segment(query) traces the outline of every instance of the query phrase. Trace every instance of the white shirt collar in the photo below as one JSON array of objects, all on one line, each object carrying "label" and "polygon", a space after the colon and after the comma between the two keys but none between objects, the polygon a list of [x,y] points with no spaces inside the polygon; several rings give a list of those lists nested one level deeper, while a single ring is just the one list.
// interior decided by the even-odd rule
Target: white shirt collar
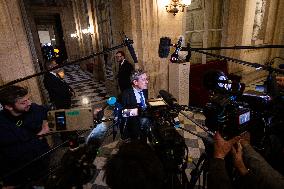
[{"label": "white shirt collar", "polygon": [[125,60],[124,58],[123,61],[119,64],[122,66]]},{"label": "white shirt collar", "polygon": [[[140,103],[141,102],[140,98],[141,100],[141,95],[138,93],[143,91],[144,90],[139,90],[133,87],[133,89],[136,99],[137,103]],[[142,94],[144,101],[146,100],[144,96],[144,93],[142,93]]]},{"label": "white shirt collar", "polygon": [[50,73],[57,77],[58,77],[56,73],[51,71]]}]

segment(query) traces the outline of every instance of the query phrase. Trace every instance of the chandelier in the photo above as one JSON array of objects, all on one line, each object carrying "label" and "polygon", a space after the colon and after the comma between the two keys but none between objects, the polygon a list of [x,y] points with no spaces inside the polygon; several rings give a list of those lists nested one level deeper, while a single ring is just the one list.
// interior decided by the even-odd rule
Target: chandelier
[{"label": "chandelier", "polygon": [[184,9],[190,5],[191,4],[191,0],[171,0],[170,4],[168,5],[166,5],[166,11],[173,14],[174,16],[179,12],[184,12]]}]

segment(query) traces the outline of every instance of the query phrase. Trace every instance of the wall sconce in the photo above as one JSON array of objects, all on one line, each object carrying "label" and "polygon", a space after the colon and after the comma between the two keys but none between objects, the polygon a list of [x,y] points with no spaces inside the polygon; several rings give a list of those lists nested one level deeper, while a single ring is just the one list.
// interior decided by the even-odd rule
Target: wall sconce
[{"label": "wall sconce", "polygon": [[[94,31],[94,27],[92,26],[89,27],[84,29],[83,29],[80,31],[79,32],[84,34],[87,35],[91,35],[89,36],[93,35]],[[72,33],[70,34],[71,38],[79,38],[79,34],[76,32],[74,33]]]},{"label": "wall sconce", "polygon": [[184,12],[184,9],[190,5],[191,4],[191,0],[171,0],[170,4],[165,6],[166,7],[166,11],[170,13],[173,13],[174,17],[178,12]]},{"label": "wall sconce", "polygon": [[77,33],[72,33],[70,34],[71,38],[78,38],[79,37]]},{"label": "wall sconce", "polygon": [[89,27],[85,29],[82,29],[82,33],[85,34],[89,35],[93,35],[94,31],[94,27],[92,26]]}]

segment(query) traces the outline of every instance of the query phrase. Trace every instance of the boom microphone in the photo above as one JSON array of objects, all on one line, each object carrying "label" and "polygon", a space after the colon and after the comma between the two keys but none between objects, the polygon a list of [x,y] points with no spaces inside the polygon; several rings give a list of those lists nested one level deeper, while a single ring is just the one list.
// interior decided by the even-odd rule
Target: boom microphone
[{"label": "boom microphone", "polygon": [[120,113],[120,112],[122,109],[122,105],[118,103],[116,97],[110,97],[107,101],[107,106],[115,107],[114,108],[113,113],[114,117],[119,117]]},{"label": "boom microphone", "polygon": [[97,121],[101,121],[104,116],[104,110],[109,106],[113,106],[116,102],[116,98],[115,97],[111,97],[106,101],[106,105],[104,105],[102,109],[97,113]]},{"label": "boom microphone", "polygon": [[182,45],[182,37],[180,37],[177,43],[178,44],[174,44],[174,48],[175,46],[176,48],[175,52],[171,55],[171,57],[170,61],[173,63],[178,63],[180,61],[179,54],[180,49],[181,51]]},{"label": "boom microphone", "polygon": [[110,106],[113,106],[116,102],[117,101],[115,97],[111,97],[107,100],[107,104]]},{"label": "boom microphone", "polygon": [[169,106],[173,106],[177,101],[171,94],[164,90],[160,90],[159,93],[160,95],[163,99]]},{"label": "boom microphone", "polygon": [[125,35],[125,40],[124,41],[127,47],[134,62],[134,63],[138,63],[138,60],[134,49],[132,45],[133,44],[133,40],[131,40],[126,36]]},{"label": "boom microphone", "polygon": [[284,64],[279,64],[278,68],[279,66],[279,69],[284,69]]},{"label": "boom microphone", "polygon": [[163,37],[161,38],[160,39],[159,48],[158,53],[160,58],[167,58],[170,52],[171,40],[169,37]]}]

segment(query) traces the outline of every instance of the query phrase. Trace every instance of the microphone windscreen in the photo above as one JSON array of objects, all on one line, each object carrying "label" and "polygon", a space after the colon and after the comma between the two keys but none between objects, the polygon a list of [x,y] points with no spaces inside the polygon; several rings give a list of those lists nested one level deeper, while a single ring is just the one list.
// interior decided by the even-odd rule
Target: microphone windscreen
[{"label": "microphone windscreen", "polygon": [[279,64],[279,69],[284,69],[284,64]]},{"label": "microphone windscreen", "polygon": [[176,99],[172,96],[173,95],[164,90],[160,90],[159,93],[160,95],[167,104],[171,106],[175,104],[173,103],[176,102]]},{"label": "microphone windscreen", "polygon": [[170,38],[166,37],[162,37],[161,39],[160,37],[159,49],[158,53],[160,58],[167,58],[170,52],[171,40]]},{"label": "microphone windscreen", "polygon": [[107,100],[107,104],[111,106],[115,105],[116,101],[117,101],[116,97],[111,97]]}]

